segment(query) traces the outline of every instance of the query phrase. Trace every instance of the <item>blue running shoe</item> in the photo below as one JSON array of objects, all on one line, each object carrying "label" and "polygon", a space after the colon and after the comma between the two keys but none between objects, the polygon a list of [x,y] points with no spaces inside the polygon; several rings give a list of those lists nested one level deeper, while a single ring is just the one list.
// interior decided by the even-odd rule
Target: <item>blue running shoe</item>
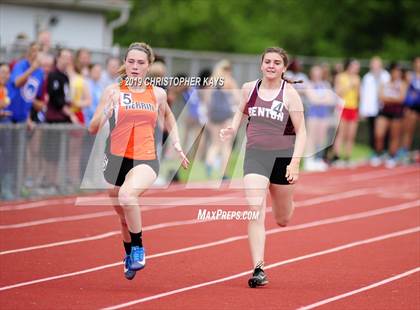
[{"label": "blue running shoe", "polygon": [[136,271],[143,269],[145,267],[145,263],[146,259],[145,258],[145,252],[143,247],[136,246],[132,246],[130,257],[131,260],[130,269]]},{"label": "blue running shoe", "polygon": [[136,273],[136,271],[131,269],[131,260],[130,255],[126,255],[123,262],[124,266],[124,275],[126,279],[131,280],[135,277]]}]

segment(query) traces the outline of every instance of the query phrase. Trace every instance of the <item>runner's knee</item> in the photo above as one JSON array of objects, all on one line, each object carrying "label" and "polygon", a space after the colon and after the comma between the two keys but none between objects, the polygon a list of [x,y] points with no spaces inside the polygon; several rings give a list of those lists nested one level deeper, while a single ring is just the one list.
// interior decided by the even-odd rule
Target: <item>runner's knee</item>
[{"label": "runner's knee", "polygon": [[290,220],[290,217],[278,216],[275,218],[277,225],[279,225],[281,227],[286,227],[288,224]]},{"label": "runner's knee", "polygon": [[276,223],[281,227],[286,227],[290,221],[293,213],[293,202],[287,202],[283,205],[273,205],[273,208],[276,208],[276,210],[283,210],[280,212],[274,212],[274,215]]},{"label": "runner's knee", "polygon": [[130,191],[122,190],[120,190],[118,195],[118,199],[120,204],[123,209],[130,209],[136,207],[138,204],[136,195]]}]

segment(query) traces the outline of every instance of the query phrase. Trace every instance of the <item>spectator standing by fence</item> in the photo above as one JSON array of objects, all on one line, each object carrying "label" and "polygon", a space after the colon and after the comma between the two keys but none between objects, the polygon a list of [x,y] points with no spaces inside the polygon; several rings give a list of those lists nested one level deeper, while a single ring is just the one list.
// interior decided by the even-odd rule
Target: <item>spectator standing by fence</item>
[{"label": "spectator standing by fence", "polygon": [[91,62],[91,54],[89,50],[85,48],[80,49],[76,51],[75,63],[75,67],[77,67],[79,71],[85,78],[89,78],[89,74]]},{"label": "spectator standing by fence", "polygon": [[[94,171],[100,171],[99,167],[102,163],[101,160],[105,145],[105,137],[101,135],[96,135],[97,139],[95,144],[95,136],[91,135],[87,132],[85,132],[83,138],[83,143],[80,166],[80,176],[84,175],[83,182],[83,187],[92,187],[96,188],[100,186],[101,177]],[[102,68],[100,64],[92,64],[90,70],[90,77],[88,80],[88,87],[90,92],[91,104],[83,108],[83,112],[85,125],[88,128],[98,105],[104,88],[101,80],[102,72]],[[89,157],[93,159],[90,161],[91,168],[87,170],[88,166]]]},{"label": "spectator standing by fence", "polygon": [[[70,106],[71,102],[70,91],[69,78],[67,74],[67,69],[72,61],[72,55],[70,50],[66,49],[62,49],[58,53],[56,61],[56,67],[48,76],[47,91],[49,100],[48,101],[46,115],[46,122],[52,124],[78,122],[76,115],[71,111]],[[48,130],[43,138],[43,151],[47,168],[46,183],[45,185],[54,191],[58,183],[58,165],[60,154],[60,132],[57,130]]]},{"label": "spectator standing by fence", "polygon": [[[33,130],[34,124],[30,117],[30,111],[35,102],[37,102],[42,90],[44,75],[42,68],[40,67],[39,46],[36,42],[30,44],[25,58],[17,62],[14,66],[9,80],[7,84],[7,91],[10,98],[10,104],[5,108],[9,115],[4,121],[19,124],[26,124],[29,130]],[[19,155],[22,154],[22,163],[24,163],[25,152],[18,151],[19,146],[23,145],[26,137],[16,130],[12,130],[9,134],[11,137],[10,143],[6,150],[11,153],[10,160],[7,164],[11,168],[5,176],[5,181],[11,188],[20,186],[22,184],[18,184],[17,167],[19,160]]]},{"label": "spectator standing by fence", "polygon": [[403,112],[403,104],[406,94],[407,88],[407,84],[402,78],[402,71],[400,67],[397,63],[393,63],[390,67],[391,80],[381,86],[379,98],[382,104],[378,119],[375,125],[375,149],[376,153],[372,161],[374,165],[380,165],[384,149],[384,137],[389,130],[390,140],[388,154],[389,156],[385,162],[386,167],[391,168],[395,167],[397,163],[396,158],[396,154],[401,142],[401,132]]},{"label": "spectator standing by fence", "polygon": [[372,150],[376,149],[375,148],[375,141],[374,137],[375,127],[375,122],[379,112],[380,106],[379,93],[380,85],[388,82],[390,78],[389,73],[383,69],[382,65],[382,61],[380,57],[374,56],[370,61],[370,71],[366,73],[363,77],[361,85],[360,98],[360,116],[366,118],[368,126],[369,136],[369,144]]},{"label": "spectator standing by fence", "polygon": [[400,156],[404,162],[408,162],[410,160],[408,152],[409,152],[413,145],[413,140],[416,127],[420,118],[420,57],[416,57],[413,62],[413,67],[414,71],[411,78],[408,82],[409,84],[406,97],[404,102],[405,108],[403,122],[403,128],[402,147],[400,151]]},{"label": "spectator standing by fence", "polygon": [[[10,149],[12,141],[12,137],[11,133],[8,129],[0,128],[0,158],[2,159],[2,163],[0,166],[0,198],[5,200],[14,198],[13,192],[11,186],[11,177],[12,179],[11,171],[11,165],[9,164],[11,161],[12,153]],[[6,85],[10,77],[10,70],[8,64],[0,64],[0,125],[6,121],[8,116],[10,112],[4,109],[9,106],[11,102]]]},{"label": "spectator standing by fence", "polygon": [[359,97],[360,79],[359,75],[360,65],[358,61],[354,59],[348,59],[344,67],[345,71],[337,75],[336,78],[335,89],[337,93],[344,101],[344,108],[342,112],[341,119],[338,129],[337,135],[333,146],[334,152],[334,156],[333,161],[337,161],[341,158],[346,164],[349,162],[357,132],[358,122],[358,113]]},{"label": "spectator standing by fence", "polygon": [[[104,70],[101,74],[100,82],[102,89],[104,89],[108,86],[114,83],[117,83],[119,79],[119,69],[121,65],[121,60],[117,57],[111,57],[107,59],[106,64],[106,70]],[[92,70],[91,73],[92,75]]]},{"label": "spectator standing by fence", "polygon": [[[233,77],[231,63],[227,60],[221,60],[215,67],[212,74],[212,78],[216,80],[222,78],[224,82],[222,86],[218,86],[213,89],[209,90],[209,95],[207,99],[207,126],[210,136],[210,144],[207,152],[206,161],[206,170],[208,178],[212,175],[213,170],[217,169],[224,173],[230,154],[231,148],[225,146],[219,137],[220,130],[228,126],[232,119],[235,106],[237,106],[240,100],[240,95],[237,83]],[[224,174],[222,178],[227,178]]]},{"label": "spectator standing by fence", "polygon": [[308,137],[306,146],[309,157],[305,159],[304,166],[305,170],[310,171],[324,171],[328,168],[327,164],[323,161],[320,150],[322,150],[327,144],[328,131],[330,123],[330,117],[334,109],[337,99],[332,90],[331,84],[327,81],[323,79],[323,74],[321,66],[312,66],[310,73],[310,79],[305,90],[305,94],[307,106],[306,112],[307,122],[307,131]]}]

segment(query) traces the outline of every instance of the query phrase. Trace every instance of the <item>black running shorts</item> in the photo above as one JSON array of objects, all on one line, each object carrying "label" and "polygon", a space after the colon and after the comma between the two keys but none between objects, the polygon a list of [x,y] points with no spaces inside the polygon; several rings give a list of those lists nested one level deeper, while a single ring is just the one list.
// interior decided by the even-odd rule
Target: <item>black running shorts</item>
[{"label": "black running shorts", "polygon": [[290,184],[287,180],[285,176],[286,172],[286,167],[291,163],[291,158],[292,150],[271,150],[251,149],[246,149],[244,164],[244,175],[249,174],[257,174],[262,175],[266,177],[270,180],[270,183],[277,184],[288,185]]},{"label": "black running shorts", "polygon": [[125,157],[116,156],[106,151],[104,158],[103,167],[104,177],[107,182],[114,185],[118,186],[122,186],[128,173],[133,167],[143,164],[150,166],[158,176],[160,166],[158,159],[150,160],[136,160]]}]

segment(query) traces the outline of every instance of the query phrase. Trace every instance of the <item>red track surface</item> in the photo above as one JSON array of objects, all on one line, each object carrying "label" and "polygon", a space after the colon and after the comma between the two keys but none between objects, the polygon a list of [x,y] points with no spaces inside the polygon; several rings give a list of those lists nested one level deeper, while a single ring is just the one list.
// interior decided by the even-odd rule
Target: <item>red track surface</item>
[{"label": "red track surface", "polygon": [[[139,273],[133,281],[124,280],[122,269],[122,248],[117,217],[109,213],[110,207],[76,207],[71,197],[0,205],[0,308],[5,309],[90,309],[118,306],[135,309],[295,309],[321,302],[320,308],[331,309],[420,309],[420,270],[414,268],[420,267],[420,193],[420,168],[412,166],[391,170],[362,167],[351,170],[335,170],[320,174],[307,174],[302,176],[295,197],[297,207],[292,221],[288,227],[281,229],[275,224],[270,211],[267,215],[266,267],[270,283],[265,288],[251,289],[246,286],[250,271],[250,258],[246,233],[246,222],[234,220],[226,221],[196,222],[198,209],[245,210],[244,206],[212,206],[208,205],[182,206],[167,208],[150,208],[143,212],[144,238],[148,259],[147,267]],[[151,190],[148,197],[198,197],[243,195],[237,190],[186,190],[179,187],[165,192]]]}]

